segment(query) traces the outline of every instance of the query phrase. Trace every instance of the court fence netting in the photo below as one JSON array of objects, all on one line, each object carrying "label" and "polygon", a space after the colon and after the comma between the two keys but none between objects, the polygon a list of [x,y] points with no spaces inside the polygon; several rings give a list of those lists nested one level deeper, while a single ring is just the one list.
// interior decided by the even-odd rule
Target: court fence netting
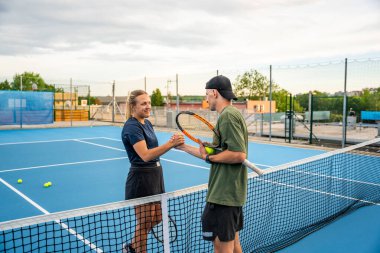
[{"label": "court fence netting", "polygon": [[[240,240],[244,252],[274,252],[292,244],[337,219],[363,206],[380,205],[380,137],[360,144],[322,154],[298,161],[267,169],[265,174],[259,177],[253,173],[249,174],[247,202],[244,206],[244,227],[240,232]],[[136,228],[135,207],[151,203],[161,203],[163,221],[156,227],[161,227],[162,239],[150,233],[148,237],[147,252],[213,252],[212,244],[203,240],[201,230],[201,216],[205,203],[207,184],[186,189],[149,197],[38,216],[0,223],[0,252],[122,252],[123,244],[132,240]]]}]

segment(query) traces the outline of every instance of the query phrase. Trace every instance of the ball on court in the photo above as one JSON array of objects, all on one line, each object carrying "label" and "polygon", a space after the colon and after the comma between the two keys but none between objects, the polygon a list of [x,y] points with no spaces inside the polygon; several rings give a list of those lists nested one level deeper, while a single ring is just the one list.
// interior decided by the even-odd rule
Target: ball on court
[{"label": "ball on court", "polygon": [[215,150],[213,148],[209,147],[205,147],[206,153],[210,155],[214,154],[215,152]]},{"label": "ball on court", "polygon": [[52,186],[52,182],[48,181],[50,182],[47,182],[48,186]]},{"label": "ball on court", "polygon": [[49,184],[48,183],[44,183],[43,187],[44,185],[44,188],[48,188],[49,186]]},{"label": "ball on court", "polygon": [[22,179],[18,179],[17,182],[19,184],[20,184],[24,181]]}]

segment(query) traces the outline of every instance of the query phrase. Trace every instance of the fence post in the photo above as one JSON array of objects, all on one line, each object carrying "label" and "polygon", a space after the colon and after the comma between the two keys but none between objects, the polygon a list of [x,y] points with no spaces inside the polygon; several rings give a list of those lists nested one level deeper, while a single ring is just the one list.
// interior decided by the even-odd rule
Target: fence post
[{"label": "fence post", "polygon": [[311,91],[309,93],[309,120],[308,118],[310,126],[309,129],[310,127],[309,140],[309,144],[312,144],[313,140],[312,137],[313,139],[313,95]]},{"label": "fence post", "polygon": [[113,81],[112,90],[112,122],[115,123],[115,108],[116,110],[115,105],[116,101],[115,100],[115,80]]},{"label": "fence post", "polygon": [[347,92],[346,88],[347,84],[347,58],[345,58],[345,62],[344,79],[344,92],[343,103],[342,128],[342,148],[344,148],[346,143],[346,116],[347,98]]},{"label": "fence post", "polygon": [[72,117],[73,119],[72,103],[72,78],[70,78],[70,120],[71,124],[70,122],[71,127],[73,126],[73,122]]},{"label": "fence post", "polygon": [[22,77],[22,73],[20,76],[20,128],[23,128],[23,114],[22,103],[23,99],[22,92],[23,88]]},{"label": "fence post", "polygon": [[176,108],[177,106],[176,111],[176,115],[180,114],[179,113],[179,95],[178,88],[179,84],[178,79],[178,74],[176,74]]},{"label": "fence post", "polygon": [[269,100],[270,106],[269,111],[270,109],[269,114],[269,141],[271,141],[272,122],[272,65],[270,65],[270,87]]}]

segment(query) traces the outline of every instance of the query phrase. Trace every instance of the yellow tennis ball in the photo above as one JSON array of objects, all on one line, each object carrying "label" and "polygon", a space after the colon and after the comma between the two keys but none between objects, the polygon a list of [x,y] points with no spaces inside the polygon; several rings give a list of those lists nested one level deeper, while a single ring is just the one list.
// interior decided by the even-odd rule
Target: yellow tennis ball
[{"label": "yellow tennis ball", "polygon": [[17,182],[19,184],[20,184],[24,181],[22,179],[18,179]]},{"label": "yellow tennis ball", "polygon": [[215,153],[215,149],[214,149],[210,147],[205,147],[206,153],[210,155],[214,154]]},{"label": "yellow tennis ball", "polygon": [[52,182],[48,181],[50,182],[47,182],[48,186],[52,186]]},{"label": "yellow tennis ball", "polygon": [[48,189],[49,185],[48,183],[44,183],[43,187],[44,186],[46,189],[47,187]]}]

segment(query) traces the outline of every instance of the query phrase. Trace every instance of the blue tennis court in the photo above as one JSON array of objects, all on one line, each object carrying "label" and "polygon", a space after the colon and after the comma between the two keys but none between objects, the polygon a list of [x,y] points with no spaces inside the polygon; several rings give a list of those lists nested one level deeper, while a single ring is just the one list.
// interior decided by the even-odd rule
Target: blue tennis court
[{"label": "blue tennis court", "polygon": [[[129,162],[120,138],[121,127],[93,127],[91,128],[69,128],[47,129],[13,130],[0,131],[0,193],[2,204],[0,212],[0,222],[98,205],[124,200],[124,186],[129,167]],[[372,204],[361,208],[308,236],[296,243],[282,250],[281,252],[380,252],[380,222],[377,217],[380,213],[380,206]],[[181,151],[172,150],[161,157],[164,173],[166,191],[170,192],[207,183],[208,177],[208,164]],[[250,142],[248,159],[263,169],[267,169],[325,153],[319,150]],[[161,144],[170,139],[171,133],[163,132],[156,132]],[[372,158],[365,163],[372,164],[379,170],[379,157]],[[375,194],[380,195],[379,184],[375,181],[370,183]],[[52,182],[52,186],[45,188],[43,183]],[[17,183],[18,178],[23,180],[22,184]],[[206,252],[199,248],[197,252]],[[292,209],[291,205],[286,207]]]}]

